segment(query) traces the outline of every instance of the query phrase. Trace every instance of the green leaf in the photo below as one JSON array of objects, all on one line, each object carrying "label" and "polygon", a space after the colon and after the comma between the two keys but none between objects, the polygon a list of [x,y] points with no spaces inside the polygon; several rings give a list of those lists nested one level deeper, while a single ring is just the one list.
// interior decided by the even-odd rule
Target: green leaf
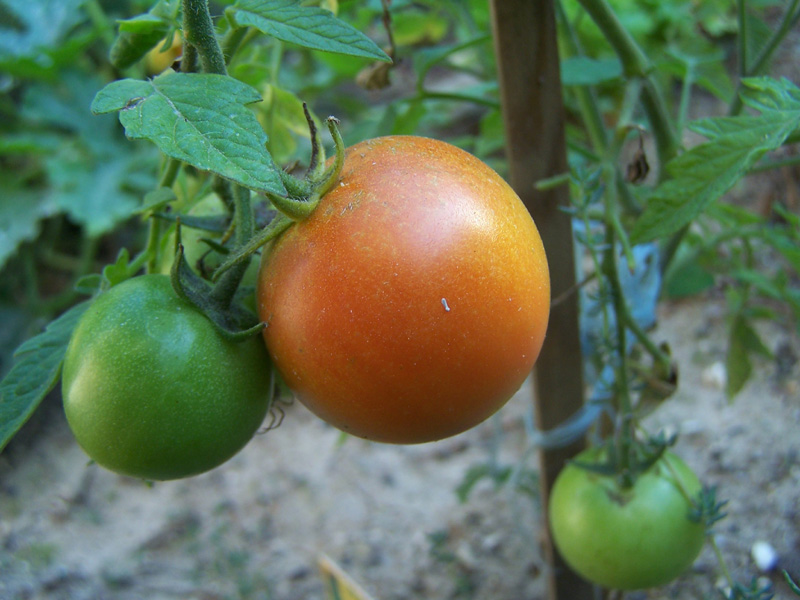
[{"label": "green leaf", "polygon": [[277,168],[266,149],[267,138],[253,112],[244,105],[262,100],[256,90],[230,77],[212,74],[167,73],[148,81],[128,79],[113,82],[98,92],[92,104],[92,111],[97,113],[120,111],[120,119],[129,138],[152,140],[165,155],[190,164],[199,169],[212,172],[251,189],[281,195],[286,193],[279,176]]},{"label": "green leaf", "polygon": [[669,273],[664,285],[666,295],[671,298],[683,298],[696,295],[710,288],[714,285],[714,276],[695,260],[689,260],[679,264],[673,269]]},{"label": "green leaf", "polygon": [[109,140],[117,141],[122,139],[118,131],[118,126],[112,116],[98,117],[91,113],[89,106],[97,90],[104,83],[100,78],[90,74],[72,69],[67,69],[61,73],[58,80],[52,83],[39,83],[26,87],[22,100],[21,113],[26,121],[49,131],[65,131],[80,134],[91,148],[99,153],[104,154],[108,152],[107,144]]},{"label": "green leaf", "polygon": [[285,164],[290,161],[294,154],[298,145],[296,136],[302,136],[306,138],[310,136],[309,127],[306,119],[302,101],[293,93],[273,85],[267,84],[263,88],[264,102],[259,107],[259,112],[265,124],[271,123],[270,136],[268,147],[273,158],[280,164]]},{"label": "green leaf", "polygon": [[754,64],[758,56],[766,45],[773,33],[769,25],[762,20],[751,13],[747,12],[745,18],[746,40],[746,63],[748,68]]},{"label": "green leaf", "polygon": [[756,353],[767,357],[771,357],[771,352],[764,344],[749,322],[740,314],[735,317],[731,327],[726,363],[727,376],[726,393],[730,399],[740,392],[752,373],[752,363],[749,355]]},{"label": "green leaf", "polygon": [[785,580],[795,595],[800,596],[800,588],[791,577],[788,572],[784,568],[783,575]]},{"label": "green leaf", "polygon": [[48,325],[45,331],[23,343],[15,353],[15,363],[7,375],[0,383],[0,452],[10,440],[29,418],[49,391],[53,389],[59,380],[61,366],[72,331],[91,302],[87,301],[75,306]]},{"label": "green leaf", "polygon": [[[774,235],[770,240],[770,244],[782,254],[784,258],[799,275],[800,273],[800,247],[797,242],[786,236],[781,231],[774,231]],[[800,231],[799,225],[797,231]]]},{"label": "green leaf", "polygon": [[742,93],[743,103],[762,112],[759,116],[720,117],[700,120],[692,124],[691,129],[708,137],[709,141],[693,148],[667,163],[666,168],[671,177],[653,191],[644,212],[635,225],[631,234],[631,244],[638,244],[670,235],[691,222],[732,187],[763,154],[781,146],[790,133],[800,125],[800,90],[786,79],[780,80],[760,78],[742,80],[747,89]]},{"label": "green leaf", "polygon": [[472,465],[466,472],[462,481],[457,487],[455,491],[458,498],[461,503],[465,503],[468,499],[470,493],[477,483],[486,478],[491,479],[498,488],[506,482],[512,473],[511,467],[502,467],[489,463]]},{"label": "green leaf", "polygon": [[105,290],[125,281],[131,277],[130,268],[130,254],[126,248],[121,248],[117,256],[115,263],[109,264],[103,268],[101,285]]},{"label": "green leaf", "polygon": [[469,48],[487,43],[491,41],[491,36],[487,35],[480,35],[480,36],[461,42],[450,44],[438,45],[418,50],[413,61],[413,67],[417,75],[419,81],[424,80],[431,68],[445,61],[450,57],[455,54]]},{"label": "green leaf", "polygon": [[2,0],[0,4],[8,16],[0,22],[2,33],[0,37],[0,54],[7,53],[17,56],[34,55],[43,47],[57,47],[61,39],[73,27],[85,18],[81,11],[81,6],[86,0]]},{"label": "green leaf", "polygon": [[177,29],[177,22],[179,3],[174,0],[160,0],[149,12],[130,19],[119,22],[119,32],[109,52],[109,58],[112,65],[119,69],[125,69],[133,65],[141,59],[166,36],[169,31]]},{"label": "green leaf", "polygon": [[109,61],[116,68],[122,70],[129,68],[139,61],[164,38],[169,30],[169,26],[163,22],[147,20],[142,22],[151,26],[150,30],[131,32],[122,29],[114,42],[109,52]]},{"label": "green leaf", "polygon": [[22,242],[35,239],[39,232],[39,221],[56,213],[56,209],[53,203],[42,193],[4,186],[3,198],[0,202],[0,269],[15,252],[17,248]]},{"label": "green leaf", "polygon": [[132,216],[140,205],[137,190],[143,192],[135,180],[137,165],[134,155],[121,145],[117,146],[119,151],[103,156],[97,156],[84,152],[75,144],[65,145],[60,153],[46,160],[46,168],[51,187],[48,200],[68,214],[75,222],[84,226],[88,235],[94,237],[112,230],[116,225]]},{"label": "green leaf", "polygon": [[21,112],[28,124],[38,126],[47,131],[66,131],[74,135],[63,135],[53,141],[61,142],[43,160],[49,189],[47,200],[52,206],[67,213],[74,222],[85,227],[89,235],[96,236],[111,230],[121,221],[129,218],[138,205],[140,195],[153,186],[157,152],[148,144],[135,144],[124,141],[114,115],[95,116],[89,109],[91,102],[102,82],[95,76],[72,70],[62,71],[58,81],[52,84],[38,83],[27,88],[23,98]]},{"label": "green leaf", "polygon": [[448,19],[426,7],[415,7],[413,3],[409,3],[401,10],[394,11],[392,17],[392,32],[395,43],[398,47],[438,45],[447,34],[450,28],[450,23]]},{"label": "green leaf", "polygon": [[573,57],[561,61],[561,78],[564,85],[584,86],[597,84],[617,79],[622,76],[622,67],[619,59],[594,59],[586,57]]},{"label": "green leaf", "polygon": [[733,277],[737,280],[755,287],[759,292],[772,299],[777,300],[781,300],[783,296],[782,290],[765,275],[752,269],[738,269],[732,273]]},{"label": "green leaf", "polygon": [[237,0],[236,4],[226,10],[226,14],[234,26],[245,27],[251,26],[268,35],[285,42],[316,50],[369,58],[387,62],[392,61],[370,38],[338,18],[330,11],[313,6],[303,6],[299,0]]},{"label": "green leaf", "polygon": [[101,290],[103,283],[102,275],[95,273],[80,277],[75,283],[74,288],[78,293],[90,296],[92,296]]},{"label": "green leaf", "polygon": [[57,149],[61,140],[60,136],[52,132],[45,132],[28,131],[5,135],[0,138],[0,155],[22,155],[45,154],[49,153]]},{"label": "green leaf", "polygon": [[[58,64],[61,54],[70,55],[74,49],[64,38],[80,23],[85,19],[81,6],[86,0],[0,0],[3,18],[0,22],[0,71],[8,70],[17,75],[34,74],[41,76],[49,73]],[[87,42],[85,35],[79,35],[81,46]]]}]

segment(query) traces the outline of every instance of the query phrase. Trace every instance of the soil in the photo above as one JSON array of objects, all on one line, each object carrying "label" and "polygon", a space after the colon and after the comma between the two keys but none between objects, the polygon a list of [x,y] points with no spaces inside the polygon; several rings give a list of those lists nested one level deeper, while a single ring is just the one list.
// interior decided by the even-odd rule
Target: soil
[{"label": "soil", "polygon": [[[436,443],[405,447],[376,444],[342,436],[295,403],[287,407],[281,427],[257,436],[242,453],[218,469],[193,479],[153,484],[118,476],[88,462],[66,426],[56,392],[0,457],[0,599],[95,600],[214,600],[231,599],[312,600],[326,598],[318,560],[329,556],[376,600],[425,599],[530,600],[546,598],[547,570],[542,547],[541,506],[535,483],[538,460],[527,441],[525,419],[531,408],[531,387],[528,383],[495,418],[462,435]],[[782,568],[800,577],[800,341],[793,330],[769,324],[761,331],[775,357],[756,362],[753,379],[732,403],[723,392],[726,321],[723,300],[706,298],[662,305],[656,338],[669,342],[680,369],[679,391],[647,418],[648,429],[681,433],[675,449],[727,503],[728,517],[716,525],[718,545],[736,581],[747,584],[756,577],[772,580],[776,599],[793,597],[782,578]],[[697,599],[718,597],[715,586],[724,584],[712,549],[707,547],[689,571],[667,588],[626,594],[629,600],[657,598]],[[770,543],[779,561],[768,573],[758,569],[750,553],[758,541]],[[478,479],[462,503],[457,490],[482,467],[498,476]],[[515,475],[502,484],[509,467]]]}]

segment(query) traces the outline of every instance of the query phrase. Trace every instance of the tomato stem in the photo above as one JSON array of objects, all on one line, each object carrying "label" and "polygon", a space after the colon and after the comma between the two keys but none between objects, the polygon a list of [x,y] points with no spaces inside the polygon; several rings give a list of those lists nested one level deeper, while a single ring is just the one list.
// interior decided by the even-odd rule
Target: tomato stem
[{"label": "tomato stem", "polygon": [[619,244],[620,230],[614,226],[614,216],[617,212],[616,183],[616,169],[608,163],[604,168],[607,190],[605,196],[606,224],[605,229],[605,248],[602,269],[610,287],[610,295],[615,316],[615,350],[616,354],[615,367],[616,372],[615,393],[619,415],[615,437],[617,448],[617,457],[622,487],[631,487],[635,481],[634,462],[634,428],[635,422],[629,388],[629,378],[627,361],[626,320],[624,316],[627,311],[624,294],[620,286],[617,259],[617,249]]},{"label": "tomato stem", "polygon": [[663,96],[656,85],[652,75],[653,65],[631,35],[623,26],[606,0],[579,0],[580,4],[589,14],[614,49],[622,64],[625,76],[632,79],[638,79],[642,82],[641,101],[656,140],[659,162],[662,166],[677,153],[680,143],[678,136],[673,127]]},{"label": "tomato stem", "polygon": [[[237,249],[245,247],[253,236],[254,230],[254,221],[249,190],[241,186],[233,186],[234,212],[234,227]],[[211,301],[215,303],[217,310],[225,310],[230,306],[248,267],[251,256],[248,255],[229,269],[217,279],[211,293]]]},{"label": "tomato stem", "polygon": [[313,211],[317,204],[306,198],[297,199],[290,196],[280,196],[275,194],[267,193],[267,195],[274,208],[293,221],[301,221],[308,217]]},{"label": "tomato stem", "polygon": [[279,212],[278,214],[266,227],[256,234],[242,247],[233,252],[226,261],[222,263],[214,274],[212,280],[216,281],[229,269],[247,259],[262,246],[271,240],[276,238],[293,224],[293,220]]},{"label": "tomato stem", "polygon": [[197,50],[204,73],[227,75],[227,70],[224,56],[218,42],[209,11],[207,0],[182,0],[184,39]]},{"label": "tomato stem", "polygon": [[326,121],[335,146],[334,162],[323,174],[319,183],[315,186],[314,193],[317,198],[320,198],[326,194],[339,178],[344,163],[345,155],[345,149],[344,142],[338,127],[339,120],[333,116],[329,116]]},{"label": "tomato stem", "polygon": [[222,51],[227,64],[230,64],[231,59],[235,54],[237,50],[241,45],[247,34],[249,29],[246,27],[231,26],[223,38],[222,43]]},{"label": "tomato stem", "polygon": [[[137,270],[146,261],[146,273],[156,273],[159,255],[159,243],[162,229],[161,224],[161,219],[151,216],[149,225],[148,240],[145,248],[139,256],[135,257],[131,264],[137,266]],[[162,165],[162,172],[157,188],[172,188],[181,167],[181,161],[171,158],[166,158]]]},{"label": "tomato stem", "polygon": [[280,196],[267,192],[267,196],[276,210],[293,221],[301,221],[309,217],[318,204],[321,197],[325,195],[339,178],[344,162],[345,149],[343,140],[338,127],[339,120],[334,117],[328,117],[326,121],[335,145],[335,154],[333,162],[330,167],[322,171],[324,163],[320,161],[320,157],[324,155],[320,139],[309,113],[306,110],[312,141],[312,154],[309,168],[305,180],[300,180],[285,172],[281,172],[281,179],[288,192],[288,196]]},{"label": "tomato stem", "polygon": [[307,177],[312,178],[321,176],[325,161],[325,154],[320,135],[309,109],[307,103],[303,102],[303,108],[305,117],[308,125],[312,148],[311,158],[309,164]]},{"label": "tomato stem", "polygon": [[706,536],[714,553],[723,576],[730,588],[734,587],[735,583],[717,542],[716,537],[713,533],[710,533]]}]

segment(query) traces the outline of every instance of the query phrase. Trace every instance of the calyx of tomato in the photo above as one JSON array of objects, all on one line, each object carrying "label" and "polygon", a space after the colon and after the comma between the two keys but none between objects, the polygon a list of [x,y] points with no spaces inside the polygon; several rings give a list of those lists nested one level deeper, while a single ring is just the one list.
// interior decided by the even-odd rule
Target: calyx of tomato
[{"label": "calyx of tomato", "polygon": [[325,168],[325,152],[316,126],[304,102],[304,110],[309,127],[312,146],[312,153],[310,163],[304,179],[299,179],[284,171],[280,171],[282,181],[288,193],[285,197],[269,193],[267,196],[275,208],[283,215],[294,221],[300,221],[308,217],[318,205],[320,199],[331,187],[339,177],[344,161],[344,144],[338,128],[339,120],[332,116],[327,118],[326,122],[335,146],[335,155],[334,160],[330,167]]},{"label": "calyx of tomato", "polygon": [[[329,167],[325,166],[325,154],[320,135],[305,103],[304,110],[309,127],[312,146],[311,158],[305,177],[301,180],[281,170],[281,179],[287,191],[287,196],[266,195],[278,213],[263,229],[251,235],[253,226],[249,200],[240,204],[248,210],[235,209],[237,236],[240,240],[243,232],[250,232],[213,274],[211,285],[192,270],[185,259],[180,238],[180,220],[177,220],[176,257],[171,270],[171,281],[176,294],[191,303],[207,316],[225,337],[235,340],[242,340],[260,332],[266,324],[256,322],[256,317],[234,301],[238,287],[251,256],[262,246],[279,235],[294,223],[307,218],[338,179],[344,162],[344,143],[338,128],[338,119],[329,116],[326,122],[335,146],[335,156]],[[249,190],[236,187],[234,194],[250,194]]]},{"label": "calyx of tomato", "polygon": [[278,212],[277,216],[261,230],[255,233],[249,241],[230,254],[227,260],[222,263],[212,277],[212,281],[218,281],[229,270],[247,261],[251,255],[268,242],[277,237],[293,224],[306,218],[313,212],[322,197],[326,194],[339,178],[344,162],[345,149],[343,140],[338,128],[339,120],[332,116],[327,118],[326,122],[335,146],[335,155],[330,166],[325,168],[325,154],[319,133],[305,104],[304,108],[310,132],[312,144],[312,153],[309,167],[304,178],[299,179],[281,170],[282,181],[287,191],[287,196],[267,194],[269,200]]},{"label": "calyx of tomato", "polygon": [[[191,269],[184,255],[184,248],[181,242],[181,224],[179,218],[176,223],[176,255],[170,273],[172,287],[177,295],[193,305],[210,320],[224,337],[233,341],[242,341],[262,331],[265,324],[257,321],[255,316],[239,304],[233,301],[235,292],[241,277],[239,273],[232,273],[229,282],[221,282],[215,286],[211,285]],[[234,290],[228,290],[232,285]]]},{"label": "calyx of tomato", "polygon": [[571,462],[576,466],[590,472],[609,477],[616,477],[619,485],[623,489],[632,487],[638,476],[647,471],[662,458],[667,449],[676,443],[677,436],[666,437],[660,435],[653,437],[649,437],[644,440],[632,440],[627,444],[622,445],[615,443],[614,439],[609,439],[604,446],[604,450],[598,455],[602,457],[599,461],[589,463],[577,460]]}]

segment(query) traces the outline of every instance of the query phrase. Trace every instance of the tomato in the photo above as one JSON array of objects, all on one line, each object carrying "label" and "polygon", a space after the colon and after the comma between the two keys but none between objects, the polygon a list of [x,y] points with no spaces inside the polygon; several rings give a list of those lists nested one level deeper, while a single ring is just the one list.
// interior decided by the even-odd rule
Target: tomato
[{"label": "tomato", "polygon": [[98,297],[80,320],[68,346],[63,367],[62,388],[66,418],[80,446],[99,464],[118,473],[153,480],[177,479],[207,471],[228,460],[249,441],[264,419],[268,406],[271,377],[267,354],[258,336],[239,343],[226,340],[202,313],[175,295],[167,275],[146,275],[123,282]]},{"label": "tomato", "polygon": [[348,149],[339,181],[323,198],[310,217],[287,230],[263,253],[257,293],[258,314],[267,325],[263,336],[276,366],[299,400],[318,416],[346,432],[375,441],[395,443],[425,443],[457,434],[490,417],[513,395],[530,372],[544,340],[549,313],[550,288],[547,261],[538,231],[522,202],[497,173],[472,155],[443,142],[410,135],[367,140]]},{"label": "tomato", "polygon": [[177,34],[173,36],[170,47],[162,51],[165,41],[166,40],[162,40],[146,54],[145,58],[146,70],[149,75],[157,75],[161,73],[172,66],[174,62],[182,56],[182,41],[181,36]]},{"label": "tomato", "polygon": [[[702,488],[698,478],[684,462],[669,452],[638,478],[630,489],[621,488],[614,477],[595,474],[573,464],[566,466],[555,480],[549,503],[549,518],[554,542],[567,563],[581,576],[606,588],[627,590],[654,587],[668,583],[691,565],[700,553],[705,539],[705,526],[688,518],[693,505],[684,493],[694,498]],[[592,449],[578,455],[576,462],[594,463],[598,457],[598,450]]]}]

